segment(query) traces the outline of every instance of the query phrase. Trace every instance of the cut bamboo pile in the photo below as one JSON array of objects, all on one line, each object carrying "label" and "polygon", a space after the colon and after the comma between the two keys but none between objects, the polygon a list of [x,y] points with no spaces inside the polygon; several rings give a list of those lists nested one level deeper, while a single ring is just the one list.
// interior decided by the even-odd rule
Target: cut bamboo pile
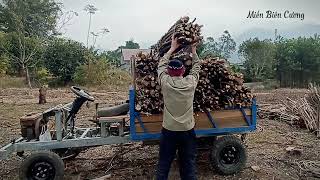
[{"label": "cut bamboo pile", "polygon": [[308,90],[307,94],[302,98],[296,99],[298,100],[293,100],[289,98],[280,105],[272,105],[264,107],[259,108],[259,116],[263,118],[267,117],[273,119],[277,119],[286,121],[293,125],[297,125],[301,127],[306,128],[310,131],[316,133],[318,138],[320,135],[320,87],[310,84]]}]

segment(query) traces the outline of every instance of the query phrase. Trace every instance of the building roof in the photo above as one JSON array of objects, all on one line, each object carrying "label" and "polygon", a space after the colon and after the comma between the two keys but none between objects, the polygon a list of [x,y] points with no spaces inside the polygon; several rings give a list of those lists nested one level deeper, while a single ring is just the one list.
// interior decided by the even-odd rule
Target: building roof
[{"label": "building roof", "polygon": [[123,61],[130,61],[132,56],[136,56],[139,52],[141,52],[145,54],[151,53],[149,52],[152,50],[148,49],[122,49],[122,55]]}]

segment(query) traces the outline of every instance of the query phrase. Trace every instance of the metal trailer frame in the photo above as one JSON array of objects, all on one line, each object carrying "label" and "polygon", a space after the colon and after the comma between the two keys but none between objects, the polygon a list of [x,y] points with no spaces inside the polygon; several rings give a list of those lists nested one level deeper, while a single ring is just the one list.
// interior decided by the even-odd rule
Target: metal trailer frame
[{"label": "metal trailer frame", "polygon": [[[101,134],[98,133],[101,127],[95,128],[97,127],[91,128],[75,128],[76,134],[75,132],[76,137],[69,136],[69,131],[64,137],[62,130],[62,121],[61,121],[63,117],[62,113],[63,109],[62,108],[58,108],[53,110],[55,113],[55,128],[56,140],[46,141],[31,140],[29,141],[22,137],[14,140],[10,143],[0,149],[0,159],[5,159],[14,152],[34,151],[67,148],[76,148],[91,147],[112,144],[118,144],[131,142],[131,141],[128,135],[116,136],[105,136],[106,131],[100,131]],[[100,125],[106,127],[104,122]]]},{"label": "metal trailer frame", "polygon": [[[5,159],[14,152],[34,151],[67,148],[78,148],[89,147],[113,144],[127,143],[136,141],[153,140],[160,138],[160,133],[149,133],[145,128],[141,119],[140,113],[135,111],[135,91],[133,87],[130,87],[129,94],[130,127],[130,135],[125,135],[121,129],[119,135],[119,136],[106,135],[106,123],[113,122],[125,123],[117,117],[110,117],[106,120],[100,119],[100,127],[90,128],[75,128],[76,132],[76,137],[71,137],[67,135],[63,136],[63,131],[62,133],[63,126],[62,122],[63,118],[63,112],[70,110],[70,103],[64,106],[58,106],[45,112],[51,111],[55,113],[55,128],[56,140],[46,141],[46,142],[34,140],[29,141],[21,137],[13,141],[0,149],[0,159]],[[254,98],[251,109],[252,113],[252,117],[250,120],[246,115],[244,109],[240,108],[235,108],[240,110],[245,118],[248,126],[232,128],[220,128],[216,126],[213,118],[210,113],[207,113],[208,117],[214,128],[196,130],[196,135],[201,137],[206,136],[224,135],[233,134],[244,134],[256,130],[257,108],[256,102]],[[135,120],[137,119],[145,133],[136,133]],[[119,127],[123,128],[124,124]],[[100,134],[96,133],[100,130]]]}]

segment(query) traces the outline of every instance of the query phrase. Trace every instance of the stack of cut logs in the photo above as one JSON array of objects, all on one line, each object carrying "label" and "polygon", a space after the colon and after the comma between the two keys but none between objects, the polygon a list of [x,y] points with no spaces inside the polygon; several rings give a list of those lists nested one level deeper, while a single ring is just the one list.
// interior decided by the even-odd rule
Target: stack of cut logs
[{"label": "stack of cut logs", "polygon": [[243,78],[242,74],[237,74],[232,72],[228,65],[227,61],[223,59],[216,58],[212,58],[208,57],[201,61],[201,68],[199,81],[196,90],[194,100],[194,107],[195,111],[216,110],[223,108],[229,108],[237,106],[247,106],[251,105],[252,96],[249,89],[243,86]]},{"label": "stack of cut logs", "polygon": [[150,54],[144,55],[146,54],[140,53],[138,54],[136,59],[135,66],[135,78],[136,100],[136,110],[147,113],[156,114],[161,113],[163,108],[163,100],[161,92],[161,88],[158,82],[157,73],[157,68],[159,59],[155,52],[151,50]]},{"label": "stack of cut logs", "polygon": [[[136,110],[145,113],[157,114],[162,112],[163,108],[163,100],[161,92],[161,88],[158,83],[157,74],[157,67],[160,59],[170,48],[171,38],[173,34],[178,38],[178,42],[182,45],[172,54],[171,59],[179,59],[183,61],[186,68],[185,75],[188,75],[192,66],[192,57],[190,45],[194,43],[202,40],[200,33],[201,26],[193,22],[189,22],[189,17],[183,17],[178,20],[160,40],[157,44],[153,46],[150,54],[139,53],[136,57],[135,66],[135,77],[136,97]],[[215,110],[228,107],[241,106],[249,106],[251,103],[252,96],[249,89],[243,86],[243,79],[242,75],[233,73],[228,66],[227,61],[208,57],[201,61],[201,65],[200,78],[196,89],[194,101],[194,107],[195,111]]]}]

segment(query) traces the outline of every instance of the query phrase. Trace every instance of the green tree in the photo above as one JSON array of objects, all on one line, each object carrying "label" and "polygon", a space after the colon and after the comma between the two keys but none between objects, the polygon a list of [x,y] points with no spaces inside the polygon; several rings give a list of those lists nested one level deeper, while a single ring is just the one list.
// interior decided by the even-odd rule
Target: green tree
[{"label": "green tree", "polygon": [[84,64],[86,61],[86,55],[88,54],[86,49],[84,45],[76,41],[63,39],[61,38],[55,38],[49,44],[44,56],[46,68],[55,76],[60,78],[64,83],[65,84],[69,83],[71,81],[76,69],[79,65]]},{"label": "green tree", "polygon": [[281,38],[276,42],[277,46],[277,49],[275,57],[277,61],[276,67],[277,78],[280,82],[280,87],[306,87],[309,83],[314,82],[320,83],[320,38],[318,34],[313,37],[301,37],[293,39],[287,39]]},{"label": "green tree", "polygon": [[102,58],[106,59],[111,65],[116,66],[120,66],[121,51],[117,49],[118,50],[110,51],[106,51],[102,52],[99,56]]},{"label": "green tree", "polygon": [[139,49],[140,47],[141,46],[137,43],[133,41],[135,40],[131,39],[130,40],[125,42],[125,46],[121,46],[120,48],[129,49]]},{"label": "green tree", "polygon": [[26,77],[25,78],[30,88],[31,86],[30,75],[29,71],[33,68],[38,64],[40,63],[42,55],[43,49],[42,42],[39,38],[33,37],[26,37],[21,35],[21,34],[14,32],[10,33],[4,33],[3,36],[2,40],[4,40],[0,43],[0,47],[5,54],[10,58],[10,61],[11,67],[15,67],[16,72]]},{"label": "green tree", "polygon": [[1,54],[0,57],[0,77],[3,75],[7,74],[8,71],[10,66],[9,61],[9,57],[5,54]]},{"label": "green tree", "polygon": [[222,35],[219,39],[218,47],[218,51],[224,59],[225,58],[230,58],[230,56],[234,51],[235,53],[236,48],[236,44],[234,40],[232,38],[230,34],[227,30],[225,30]]},{"label": "green tree", "polygon": [[217,39],[219,40],[214,40],[214,38],[210,37],[208,37],[206,41],[204,41],[200,46],[199,45],[198,52],[201,57],[210,56],[216,56],[224,58],[230,58],[230,56],[236,49],[236,44],[234,40],[232,38],[230,34],[227,30],[225,30],[220,38]]},{"label": "green tree", "polygon": [[61,4],[57,3],[53,0],[31,0],[33,1],[25,0],[3,0],[0,6],[0,30],[7,33],[20,31],[25,36],[31,36],[46,37],[55,33],[56,33],[56,26],[58,17],[61,10]]},{"label": "green tree", "polygon": [[1,47],[6,46],[7,46],[7,41],[5,37],[6,34],[1,32],[0,33],[0,45],[1,43],[0,48],[0,76],[3,75],[7,74],[10,64],[10,59],[7,54],[7,53],[4,48]]},{"label": "green tree", "polygon": [[213,56],[220,56],[219,52],[218,51],[218,42],[215,41],[213,37],[208,37],[204,42],[199,45],[197,49],[197,53],[198,53],[200,57]]},{"label": "green tree", "polygon": [[55,27],[56,27],[57,20],[60,10],[60,5],[52,0],[37,0],[33,1],[17,0],[3,0],[0,5],[0,30],[6,33],[6,40],[11,43],[5,44],[1,44],[1,47],[11,59],[13,64],[18,67],[18,71],[26,77],[26,81],[31,88],[30,74],[29,70],[39,62],[46,38],[56,33]]},{"label": "green tree", "polygon": [[106,59],[112,64],[118,66],[120,66],[121,53],[121,49],[139,49],[140,47],[141,46],[132,39],[128,40],[130,41],[126,41],[124,46],[119,46],[116,50],[112,51],[107,51],[102,54],[102,55],[106,56]]},{"label": "green tree", "polygon": [[242,43],[239,48],[239,52],[240,56],[244,59],[245,76],[246,80],[251,81],[259,81],[275,77],[275,57],[276,47],[274,43],[270,40],[264,39],[266,40],[260,40],[257,38],[253,38],[255,39],[250,39]]},{"label": "green tree", "polygon": [[243,65],[242,64],[234,63],[232,64],[230,64],[230,66],[231,70],[235,73],[243,73],[244,71]]}]

